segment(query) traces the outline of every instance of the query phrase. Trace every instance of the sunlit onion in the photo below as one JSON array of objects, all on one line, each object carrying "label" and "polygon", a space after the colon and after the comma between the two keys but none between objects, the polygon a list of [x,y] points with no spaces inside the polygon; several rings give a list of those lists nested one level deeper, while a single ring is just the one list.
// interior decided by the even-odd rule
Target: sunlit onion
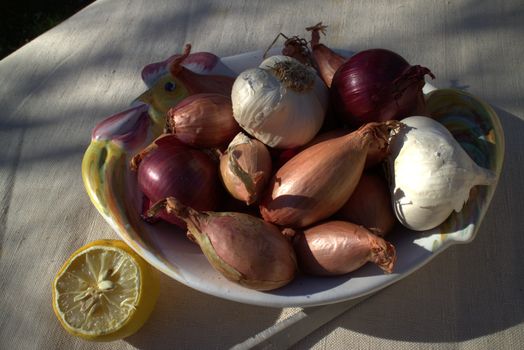
[{"label": "sunlit onion", "polygon": [[258,290],[271,290],[284,286],[293,280],[296,272],[296,259],[294,251],[290,243],[276,226],[248,214],[232,212],[224,212],[198,211],[184,205],[174,198],[170,197],[156,203],[148,212],[146,216],[154,216],[156,212],[162,209],[177,216],[187,224],[189,238],[198,244],[211,265],[226,278],[245,287]]},{"label": "sunlit onion", "polygon": [[399,127],[399,122],[394,121],[379,123],[370,123],[351,133],[340,137],[321,142],[306,149],[292,158],[281,167],[272,178],[266,193],[260,205],[261,214],[265,220],[282,226],[303,227],[324,219],[335,213],[349,198],[353,192],[363,172],[370,147],[374,144],[379,148],[388,147],[390,132]]},{"label": "sunlit onion", "polygon": [[294,246],[300,269],[306,273],[315,275],[328,276],[345,274],[356,270],[368,262],[373,262],[386,273],[392,273],[396,260],[396,250],[392,244],[373,234],[362,226],[343,221],[330,221],[309,228],[299,233],[294,236]]}]

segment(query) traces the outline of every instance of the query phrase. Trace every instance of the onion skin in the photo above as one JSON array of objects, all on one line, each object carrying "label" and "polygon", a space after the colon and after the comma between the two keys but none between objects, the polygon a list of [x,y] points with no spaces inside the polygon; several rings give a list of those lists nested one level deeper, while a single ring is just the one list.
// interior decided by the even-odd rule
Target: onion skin
[{"label": "onion skin", "polygon": [[347,135],[322,142],[306,149],[295,156],[282,166],[273,177],[260,206],[261,215],[268,222],[287,227],[304,227],[326,218],[338,211],[349,198],[355,189],[364,169],[368,151],[371,144],[378,143],[380,148],[387,147],[390,132],[401,124],[395,120],[382,123],[370,123]]},{"label": "onion skin", "polygon": [[232,141],[225,154],[220,157],[220,175],[223,183],[228,192],[235,198],[244,202],[249,205],[257,201],[269,180],[271,175],[272,163],[269,151],[263,143],[255,139],[251,139],[242,132]]},{"label": "onion skin", "polygon": [[329,140],[333,139],[349,134],[351,131],[343,129],[335,129],[317,134],[313,140],[312,140],[307,144],[299,148],[301,151],[319,143]]},{"label": "onion skin", "polygon": [[397,221],[391,203],[391,197],[389,187],[385,179],[380,175],[373,172],[364,172],[361,177],[354,192],[349,199],[335,215],[336,218],[363,226],[378,236],[383,237],[389,233],[394,227]]},{"label": "onion skin", "polygon": [[[182,143],[173,135],[163,135],[158,138],[142,152],[133,158],[131,162],[131,169],[137,171],[138,188],[152,203],[156,202],[168,196],[175,196],[183,203],[191,206],[199,210],[214,210],[218,203],[218,187],[219,189],[217,165],[208,155],[201,151],[190,147]],[[186,227],[175,217],[159,213],[160,217],[171,223]]]},{"label": "onion skin", "polygon": [[338,69],[333,77],[331,92],[332,103],[338,116],[355,128],[369,122],[399,119],[416,114],[425,108],[422,88],[425,84],[424,77],[427,74],[434,78],[434,76],[428,68],[418,66],[412,66],[401,56],[391,51],[383,49],[370,49],[358,53],[350,58]]},{"label": "onion skin", "polygon": [[312,61],[311,55],[309,50],[307,41],[305,39],[294,36],[285,40],[284,46],[282,50],[282,55],[294,58],[303,64],[307,65],[311,65]]},{"label": "onion skin", "polygon": [[175,134],[180,141],[191,146],[202,148],[219,148],[225,146],[242,130],[233,117],[231,98],[221,94],[213,93],[203,93],[189,96],[183,100],[176,106],[170,109],[167,114],[166,127],[166,131]]},{"label": "onion skin", "polygon": [[321,22],[314,26],[305,29],[312,32],[311,40],[312,56],[316,66],[317,71],[324,82],[330,89],[334,75],[338,68],[348,59],[336,53],[323,44],[320,43],[320,32],[325,35],[325,29],[328,27],[321,24],[323,23]]},{"label": "onion skin", "polygon": [[147,215],[154,216],[157,211],[164,208],[186,222],[188,230],[188,237],[197,243],[212,266],[226,278],[245,287],[263,291],[272,290],[284,286],[294,279],[297,270],[296,257],[292,245],[284,236],[277,227],[258,218],[247,214],[231,212],[200,212],[182,204],[172,196],[155,204]]},{"label": "onion skin", "polygon": [[293,237],[293,244],[296,254],[299,267],[304,273],[320,276],[329,276],[342,275],[356,270],[368,262],[373,262],[386,273],[392,273],[396,259],[396,251],[392,244],[373,234],[364,227],[346,221],[330,221],[307,229]]},{"label": "onion skin", "polygon": [[[370,169],[385,161],[389,155],[388,148],[383,146],[378,143],[374,143],[370,145],[366,158],[365,169]],[[315,138],[306,145],[298,149],[303,150],[316,144],[324,141],[345,135],[349,134],[351,131],[342,128],[339,128],[328,131],[319,133]]]}]

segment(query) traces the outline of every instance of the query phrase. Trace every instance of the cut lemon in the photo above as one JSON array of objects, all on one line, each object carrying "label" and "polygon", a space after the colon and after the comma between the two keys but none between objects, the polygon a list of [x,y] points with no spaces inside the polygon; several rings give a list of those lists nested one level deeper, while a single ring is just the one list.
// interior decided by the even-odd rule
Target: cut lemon
[{"label": "cut lemon", "polygon": [[122,241],[116,240],[98,240],[80,248],[69,257],[56,276],[53,285],[53,308],[55,313],[62,325],[69,333],[88,340],[101,341],[110,341],[126,337],[136,332],[146,321],[154,308],[158,296],[159,288],[158,273],[151,266]]}]

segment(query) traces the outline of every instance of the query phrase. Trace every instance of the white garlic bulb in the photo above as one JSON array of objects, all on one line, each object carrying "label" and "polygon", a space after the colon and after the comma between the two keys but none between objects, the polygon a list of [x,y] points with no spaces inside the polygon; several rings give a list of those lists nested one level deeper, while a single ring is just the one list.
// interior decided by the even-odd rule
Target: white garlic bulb
[{"label": "white garlic bulb", "polygon": [[471,188],[478,185],[489,185],[495,183],[496,177],[492,171],[479,167],[469,156],[446,128],[437,121],[427,117],[414,116],[406,118],[401,121],[404,126],[392,140],[390,146],[391,153],[388,159],[390,175],[392,199],[395,213],[398,219],[404,226],[417,231],[432,229],[445,221],[453,211],[460,212],[469,197]]},{"label": "white garlic bulb", "polygon": [[233,85],[231,97],[234,117],[241,127],[251,135],[270,147],[281,148],[293,148],[306,144],[317,134],[323,124],[328,102],[328,89],[312,68],[304,65],[294,58],[283,56],[272,56],[262,62],[258,68],[249,69],[239,74]]}]

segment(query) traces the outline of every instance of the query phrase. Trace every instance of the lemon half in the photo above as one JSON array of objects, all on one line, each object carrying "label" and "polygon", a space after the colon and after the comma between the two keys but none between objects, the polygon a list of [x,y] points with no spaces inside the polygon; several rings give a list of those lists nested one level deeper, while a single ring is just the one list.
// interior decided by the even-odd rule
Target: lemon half
[{"label": "lemon half", "polygon": [[88,340],[99,341],[110,341],[126,337],[134,333],[145,323],[155,306],[159,290],[158,273],[144,260],[122,241],[116,240],[98,240],[80,248],[69,257],[56,276],[53,283],[53,308],[55,313],[62,325],[69,333]]}]

